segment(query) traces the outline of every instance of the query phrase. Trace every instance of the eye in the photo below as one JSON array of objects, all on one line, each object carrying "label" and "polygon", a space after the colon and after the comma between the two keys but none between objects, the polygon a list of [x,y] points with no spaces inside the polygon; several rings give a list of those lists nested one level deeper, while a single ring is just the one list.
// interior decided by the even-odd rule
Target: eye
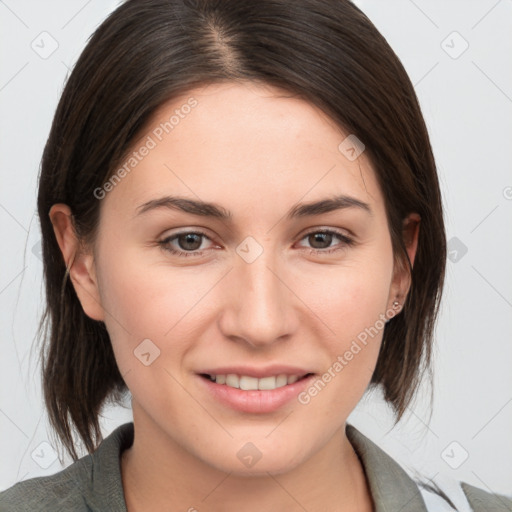
[{"label": "eye", "polygon": [[[355,241],[350,237],[338,231],[330,229],[317,229],[306,234],[301,240],[307,239],[309,243],[314,246],[311,248],[305,247],[305,249],[309,249],[309,254],[329,254],[349,247],[355,244]],[[335,238],[341,241],[341,243],[333,247],[329,247]]]},{"label": "eye", "polygon": [[[184,232],[176,233],[158,242],[161,247],[172,254],[185,257],[194,256],[202,256],[204,252],[198,250],[202,245],[202,239],[206,238],[206,239],[210,240],[206,234],[200,231],[186,231]],[[174,247],[170,244],[176,243]],[[176,248],[176,244],[178,248]]]}]

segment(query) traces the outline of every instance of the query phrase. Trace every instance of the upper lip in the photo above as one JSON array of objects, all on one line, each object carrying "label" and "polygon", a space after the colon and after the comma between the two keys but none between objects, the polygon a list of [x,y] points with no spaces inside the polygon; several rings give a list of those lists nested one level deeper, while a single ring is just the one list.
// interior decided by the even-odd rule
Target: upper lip
[{"label": "upper lip", "polygon": [[286,365],[277,364],[259,368],[252,366],[226,366],[222,367],[205,369],[198,372],[199,374],[218,375],[223,375],[232,374],[248,376],[257,378],[261,378],[280,375],[280,374],[284,374],[288,376],[292,375],[296,375],[300,377],[313,372],[303,368]]}]

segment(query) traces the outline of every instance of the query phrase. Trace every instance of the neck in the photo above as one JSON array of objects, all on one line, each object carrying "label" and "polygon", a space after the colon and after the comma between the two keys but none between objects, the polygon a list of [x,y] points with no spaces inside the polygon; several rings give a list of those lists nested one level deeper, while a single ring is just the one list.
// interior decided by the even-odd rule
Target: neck
[{"label": "neck", "polygon": [[254,512],[264,510],[279,510],[289,512],[335,512],[355,511],[374,512],[373,504],[361,462],[345,434],[345,428],[337,430],[330,440],[310,458],[287,472],[252,476],[242,476],[222,471],[197,458],[165,434],[147,418],[137,417],[134,412],[135,435],[133,445],[122,453],[121,469],[127,512],[181,510],[191,512],[200,512],[206,509],[211,512]]}]

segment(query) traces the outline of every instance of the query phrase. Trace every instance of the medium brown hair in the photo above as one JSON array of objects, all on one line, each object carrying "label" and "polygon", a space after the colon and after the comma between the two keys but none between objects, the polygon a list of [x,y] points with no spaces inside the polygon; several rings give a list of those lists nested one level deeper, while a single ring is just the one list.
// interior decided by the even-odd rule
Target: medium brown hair
[{"label": "medium brown hair", "polygon": [[[440,189],[429,138],[413,86],[397,56],[369,19],[348,0],[128,0],[114,11],[93,34],[70,75],[58,105],[42,160],[38,197],[38,212],[41,225],[46,303],[41,325],[44,398],[52,427],[74,460],[78,459],[74,437],[76,432],[88,451],[93,452],[101,438],[98,416],[107,400],[119,401],[128,389],[119,372],[105,325],[86,316],[70,281],[49,217],[49,210],[55,202],[69,205],[77,234],[84,243],[93,243],[97,232],[101,203],[93,193],[107,181],[160,105],[198,86],[224,81],[251,81],[276,86],[320,108],[348,134],[355,134],[364,144],[384,197],[395,262],[406,265],[411,276],[411,286],[401,312],[385,325],[382,345],[370,387],[381,386],[399,421],[416,392],[423,372],[430,367],[433,337],[445,273],[446,245]],[[421,215],[418,246],[413,269],[405,250],[401,222],[410,211]]]}]

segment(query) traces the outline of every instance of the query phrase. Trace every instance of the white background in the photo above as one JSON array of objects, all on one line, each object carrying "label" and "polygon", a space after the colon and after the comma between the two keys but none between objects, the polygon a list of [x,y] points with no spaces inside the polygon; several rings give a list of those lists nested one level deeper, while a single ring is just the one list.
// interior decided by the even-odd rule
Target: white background
[{"label": "white background", "polygon": [[[437,333],[433,413],[429,422],[428,389],[395,429],[388,409],[377,395],[365,397],[349,420],[395,458],[410,472],[414,468],[427,478],[444,475],[490,490],[512,495],[512,151],[512,0],[451,0],[361,0],[356,2],[383,34],[402,61],[416,89],[430,133],[443,193],[450,253],[443,306]],[[36,211],[37,177],[43,147],[64,81],[91,33],[118,3],[111,0],[22,1],[4,0],[0,2],[0,120],[0,217],[1,235],[0,266],[0,491],[26,478],[55,473],[71,461],[56,461],[42,403],[37,353],[31,349],[42,305],[42,265],[38,252],[39,232]],[[104,435],[131,418],[131,410],[118,407],[107,410],[102,424]],[[32,47],[43,53],[52,50],[52,45],[59,44],[52,54],[43,59]]]}]

